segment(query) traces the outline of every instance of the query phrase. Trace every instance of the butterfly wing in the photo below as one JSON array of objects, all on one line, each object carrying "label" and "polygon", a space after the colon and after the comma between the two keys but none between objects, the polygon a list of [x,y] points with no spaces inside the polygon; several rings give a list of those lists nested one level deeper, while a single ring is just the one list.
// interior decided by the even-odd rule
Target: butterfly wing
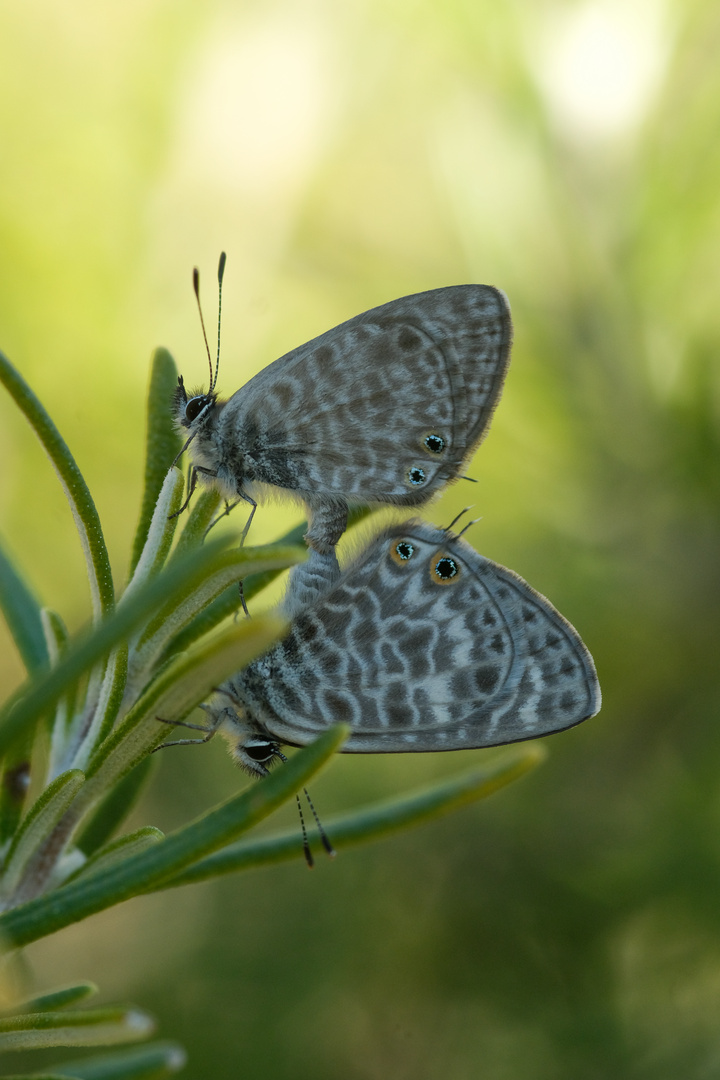
[{"label": "butterfly wing", "polygon": [[296,349],[265,368],[223,406],[218,421],[224,443],[242,446],[256,478],[304,493],[361,502],[391,502],[413,506],[429,499],[439,487],[456,477],[485,434],[502,389],[510,352],[512,328],[507,300],[499,290],[485,285],[462,285],[407,296],[365,312]]},{"label": "butterfly wing", "polygon": [[568,728],[595,714],[600,706],[600,692],[592,658],[574,628],[544,598],[513,572],[485,558],[453,534],[415,521],[383,532],[327,594],[293,620],[288,636],[266,656],[242,673],[241,695],[272,735],[291,744],[305,744],[333,722],[349,722],[352,733],[344,748],[348,752],[397,752],[477,748],[533,738]]}]

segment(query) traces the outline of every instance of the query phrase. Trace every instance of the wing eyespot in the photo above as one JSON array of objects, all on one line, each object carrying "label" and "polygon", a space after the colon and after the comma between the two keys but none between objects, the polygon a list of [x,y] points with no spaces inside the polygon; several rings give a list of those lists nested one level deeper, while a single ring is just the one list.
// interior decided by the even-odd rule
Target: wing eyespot
[{"label": "wing eyespot", "polygon": [[413,486],[416,487],[422,486],[426,481],[427,477],[425,470],[418,466],[416,466],[409,469],[407,475],[408,482]]},{"label": "wing eyespot", "polygon": [[391,544],[390,549],[390,556],[397,565],[404,566],[411,560],[415,553],[415,547],[409,540],[400,540]]},{"label": "wing eyespot", "polygon": [[446,586],[457,583],[461,575],[461,570],[459,562],[453,557],[447,554],[441,552],[434,556],[430,563],[430,577],[433,584]]},{"label": "wing eyespot", "polygon": [[446,440],[440,435],[434,432],[429,432],[422,440],[422,445],[427,451],[433,455],[438,455],[442,454],[446,446]]}]

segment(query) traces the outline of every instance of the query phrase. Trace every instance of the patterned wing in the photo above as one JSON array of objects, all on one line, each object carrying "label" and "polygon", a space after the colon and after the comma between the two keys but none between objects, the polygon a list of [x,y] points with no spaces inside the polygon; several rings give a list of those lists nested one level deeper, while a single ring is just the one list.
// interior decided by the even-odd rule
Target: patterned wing
[{"label": "patterned wing", "polygon": [[418,522],[409,522],[382,533],[328,593],[293,620],[288,637],[241,675],[241,694],[256,717],[281,741],[303,745],[335,721],[349,722],[352,730],[346,752],[391,752],[445,750],[489,746],[538,737],[578,724],[600,710],[600,692],[592,659],[574,628],[546,600],[513,572],[479,555],[459,537]]},{"label": "patterned wing", "polygon": [[259,479],[323,496],[414,505],[426,501],[440,486],[455,478],[486,432],[503,385],[510,354],[512,325],[505,295],[491,286],[465,285],[434,290],[396,300],[357,316],[284,356],[263,370],[225,404],[218,422],[224,438],[242,446],[256,466]]}]

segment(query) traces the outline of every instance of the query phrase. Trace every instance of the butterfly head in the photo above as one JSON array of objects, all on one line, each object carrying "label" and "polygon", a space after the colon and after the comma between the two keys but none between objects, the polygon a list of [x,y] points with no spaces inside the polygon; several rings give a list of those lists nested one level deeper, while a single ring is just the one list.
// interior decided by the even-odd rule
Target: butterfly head
[{"label": "butterfly head", "polygon": [[201,389],[195,390],[189,395],[184,385],[183,377],[179,376],[174,398],[173,408],[178,424],[184,428],[196,432],[207,420],[215,409],[217,401],[217,394],[212,390],[205,392]]},{"label": "butterfly head", "polygon": [[229,683],[224,685],[220,692],[230,703],[224,706],[217,704],[204,705],[203,709],[210,715],[213,727],[226,741],[232,758],[236,765],[255,778],[268,776],[271,767],[277,762],[283,762],[287,760],[281,751],[278,743],[251,714],[249,709],[236,693],[237,687]]},{"label": "butterfly head", "polygon": [[199,292],[199,271],[195,267],[193,271],[193,286],[197,303],[210,372],[210,384],[208,392],[198,389],[188,395],[182,376],[178,376],[178,386],[175,392],[174,410],[178,423],[195,434],[214,411],[217,401],[216,387],[219,369],[221,313],[222,307],[222,287],[226,258],[224,251],[220,258],[218,269],[218,285],[219,291],[217,356],[214,370],[206,333]]}]

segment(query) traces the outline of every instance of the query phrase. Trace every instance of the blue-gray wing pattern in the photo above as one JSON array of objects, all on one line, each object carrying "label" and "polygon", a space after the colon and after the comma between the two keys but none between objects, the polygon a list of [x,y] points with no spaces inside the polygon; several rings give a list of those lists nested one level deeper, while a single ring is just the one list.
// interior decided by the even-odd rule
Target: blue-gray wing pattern
[{"label": "blue-gray wing pattern", "polygon": [[439,289],[396,300],[358,316],[289,353],[265,368],[224,405],[218,423],[224,440],[242,445],[260,467],[258,475],[277,476],[280,485],[323,496],[414,505],[424,502],[444,484],[455,478],[486,432],[503,385],[512,337],[510,313],[504,294],[490,286],[468,285]]},{"label": "blue-gray wing pattern", "polygon": [[576,631],[545,599],[514,573],[481,556],[460,538],[420,522],[408,522],[383,532],[327,593],[294,617],[287,638],[233,680],[236,694],[274,737],[292,744],[305,744],[332,723],[345,720],[353,731],[344,749],[348,752],[400,752],[482,747],[536,737],[569,727],[597,713],[601,698],[592,659]]}]

